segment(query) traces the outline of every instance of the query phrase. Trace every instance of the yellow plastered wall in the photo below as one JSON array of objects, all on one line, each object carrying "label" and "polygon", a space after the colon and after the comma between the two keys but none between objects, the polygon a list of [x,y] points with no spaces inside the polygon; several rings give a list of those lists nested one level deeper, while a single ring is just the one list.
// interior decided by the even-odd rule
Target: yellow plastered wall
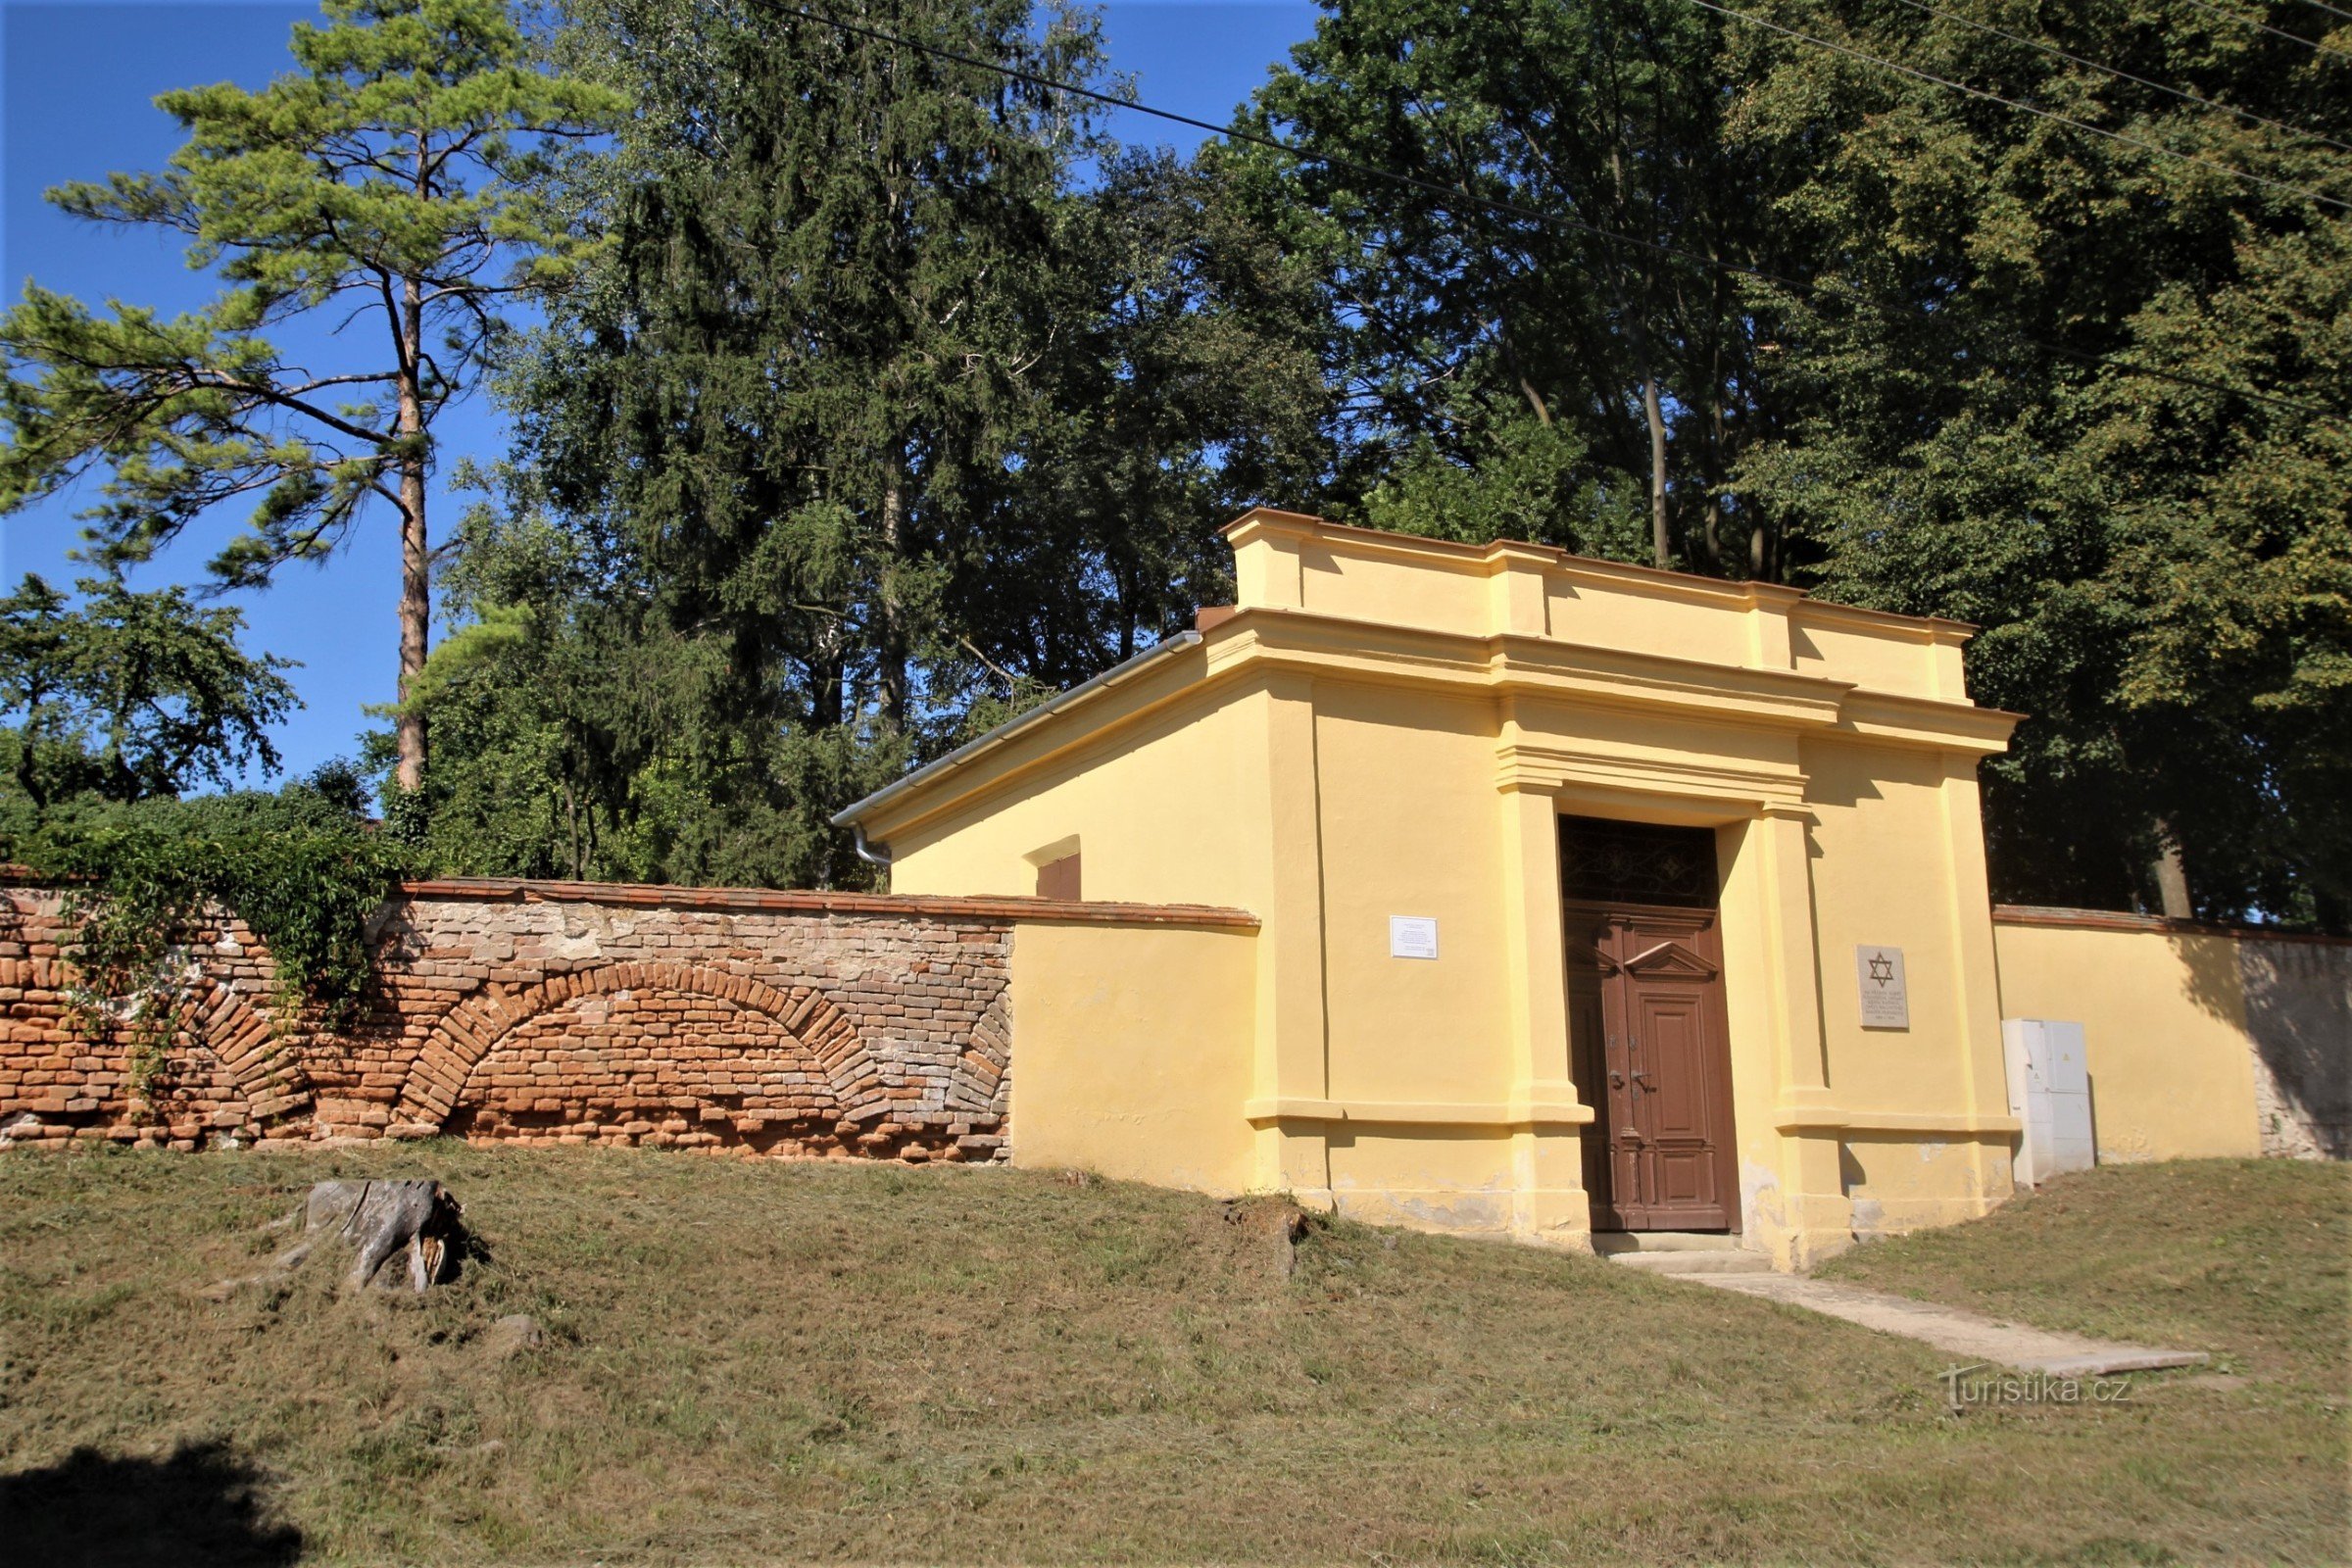
[{"label": "yellow plastered wall", "polygon": [[1251,1086],[1255,932],[1175,926],[1020,921],[1014,930],[1009,1002],[1014,1044],[1010,1120],[1013,1164],[1036,1168],[1073,1168],[1224,1195],[1239,1194],[1252,1186],[1252,1130],[1241,1110]]},{"label": "yellow plastered wall", "polygon": [[1874,628],[1838,625],[1816,612],[1810,617],[1801,616],[1791,632],[1792,663],[1799,672],[1823,674],[1876,690],[1920,697],[1959,696],[1958,691],[1938,693],[1936,666],[1926,646],[1908,639],[1892,640]]},{"label": "yellow plastered wall", "polygon": [[1546,598],[1550,635],[1569,642],[1738,665],[1746,662],[1749,650],[1743,612],[1726,613],[1723,605],[1692,600],[1687,595],[1657,591],[1649,582],[1630,574],[1612,578],[1558,571],[1548,574]]},{"label": "yellow plastered wall", "polygon": [[[1813,872],[1830,1083],[1848,1109],[1922,1112],[1965,1104],[1969,1096],[1970,1042],[1964,1033],[1958,973],[1950,959],[1959,912],[1950,884],[1941,816],[1943,769],[1935,754],[1830,742],[1807,742],[1802,750],[1816,822],[1812,835]],[[1863,1028],[1853,952],[1858,945],[1895,946],[1905,954],[1910,1027],[1905,1031]]]},{"label": "yellow plastered wall", "polygon": [[[1587,1224],[1577,1151],[1595,1089],[1569,1083],[1553,811],[1714,826],[1724,873],[1723,932],[1740,1173],[1750,1244],[1792,1266],[1846,1244],[1850,1224],[1892,1229],[1979,1213],[2006,1190],[2009,1140],[1973,760],[2006,720],[1973,718],[1958,679],[1962,628],[1804,603],[1789,589],[1697,581],[1514,545],[1467,548],[1256,513],[1232,529],[1242,612],[1115,689],[1096,692],[868,813],[901,893],[1027,894],[1041,849],[1077,838],[1086,899],[1232,906],[1260,917],[1255,935],[1024,923],[1014,949],[1013,1157],[1222,1191],[1279,1186],[1369,1219],[1581,1244]],[[1899,945],[1907,955],[1913,1027],[1897,1035],[1860,1029],[1852,968],[1856,943]],[[1394,956],[1388,922],[1396,914],[1438,921],[1436,960]],[[1556,659],[1544,639],[1604,651]]]},{"label": "yellow plastered wall", "polygon": [[1987,1161],[1972,1140],[1944,1133],[1875,1130],[1849,1133],[1840,1148],[1841,1176],[1851,1211],[1847,1224],[1859,1240],[1954,1222],[1986,1212],[2014,1192],[2009,1173],[2008,1139],[2001,1140],[1998,1161]]},{"label": "yellow plastered wall", "polygon": [[[1446,701],[1403,690],[1331,683],[1317,688],[1316,740],[1322,849],[1329,1094],[1339,1100],[1386,1102],[1495,1101],[1506,1091],[1505,1043],[1510,1020],[1494,782],[1494,716],[1491,701]],[[1440,954],[1435,960],[1391,956],[1389,920],[1396,914],[1437,920]]]},{"label": "yellow plastered wall", "polygon": [[1995,923],[2004,1015],[2076,1021],[2083,1026],[2098,1158],[2103,1162],[2212,1156],[2245,1157],[2261,1154],[2251,1049],[2235,940],[2223,934],[2002,923]]},{"label": "yellow plastered wall", "polygon": [[[1195,692],[1168,702],[1105,743],[1077,748],[1010,780],[995,794],[891,834],[893,892],[1025,895],[1035,892],[1034,851],[1077,837],[1083,895],[1090,901],[1202,903],[1256,909],[1263,895],[1263,878],[1245,846],[1253,823],[1244,803],[1264,796],[1263,767],[1243,710]],[[1117,700],[1146,704],[1161,693],[1147,690]]]},{"label": "yellow plastered wall", "polygon": [[1517,1202],[1511,1158],[1512,1139],[1497,1128],[1457,1125],[1389,1126],[1342,1124],[1329,1128],[1326,1139],[1333,1207],[1352,1219],[1427,1230],[1498,1235],[1511,1231]]},{"label": "yellow plastered wall", "polygon": [[[1775,895],[1767,865],[1769,823],[1752,819],[1717,828],[1721,892],[1719,906],[1742,1231],[1753,1245],[1769,1250],[1791,1228],[1796,1205],[1791,1201],[1796,1176],[1775,1117],[1788,1082],[1799,1076],[1791,1056],[1819,1062],[1817,976],[1809,966],[1793,974],[1777,946]],[[1815,1020],[1812,1031],[1790,1028],[1807,1016]]]}]

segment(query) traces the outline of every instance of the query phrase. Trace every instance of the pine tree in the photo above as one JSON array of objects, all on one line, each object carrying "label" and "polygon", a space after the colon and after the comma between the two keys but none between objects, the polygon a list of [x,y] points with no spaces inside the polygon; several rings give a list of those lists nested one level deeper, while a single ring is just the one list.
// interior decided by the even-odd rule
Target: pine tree
[{"label": "pine tree", "polygon": [[[102,563],[143,561],[222,504],[250,502],[245,527],[212,563],[221,583],[259,586],[284,564],[331,553],[377,502],[397,518],[402,548],[399,661],[404,695],[428,654],[431,554],[426,509],[435,418],[484,370],[506,328],[501,312],[515,295],[553,283],[577,265],[587,248],[546,210],[538,182],[555,146],[607,125],[624,104],[614,91],[535,69],[532,45],[501,0],[325,0],[326,25],[296,24],[290,45],[298,69],[256,93],[226,83],[164,94],[158,101],[190,134],[164,172],[61,187],[50,199],[82,218],[163,228],[186,236],[190,266],[215,269],[229,287],[212,306],[172,319],[119,301],[104,315],[37,284],[1,319],[0,509],[24,507],[95,465],[108,472],[104,503],[87,514]],[[351,318],[349,362],[317,371],[291,364],[267,335],[294,317],[326,311]],[[414,791],[425,769],[425,720],[414,708],[400,717],[397,782]]]}]

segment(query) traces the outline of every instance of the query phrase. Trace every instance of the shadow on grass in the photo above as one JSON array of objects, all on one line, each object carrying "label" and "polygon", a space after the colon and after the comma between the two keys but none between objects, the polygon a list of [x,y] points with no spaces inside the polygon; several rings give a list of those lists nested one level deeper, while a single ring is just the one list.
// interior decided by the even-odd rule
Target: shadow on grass
[{"label": "shadow on grass", "polygon": [[269,1521],[261,1498],[262,1473],[220,1442],[184,1444],[166,1459],[110,1456],[86,1446],[49,1467],[0,1476],[0,1553],[21,1563],[73,1564],[80,1568],[145,1568],[169,1564],[263,1568],[297,1562],[304,1544],[300,1531]]}]

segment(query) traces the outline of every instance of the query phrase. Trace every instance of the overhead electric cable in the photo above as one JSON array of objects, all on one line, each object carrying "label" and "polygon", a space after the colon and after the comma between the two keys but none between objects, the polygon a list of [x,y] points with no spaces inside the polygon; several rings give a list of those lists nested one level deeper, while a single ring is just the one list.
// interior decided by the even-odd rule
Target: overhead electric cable
[{"label": "overhead electric cable", "polygon": [[2325,0],[2303,0],[2303,3],[2310,5],[2319,10],[2352,22],[2352,13],[2325,3]]},{"label": "overhead electric cable", "polygon": [[[1054,92],[1059,92],[1265,148],[1298,162],[1313,163],[1418,189],[1446,199],[1597,237],[1605,241],[1688,262],[1709,270],[1754,278],[1808,296],[1825,295],[1866,307],[1916,324],[1930,324],[1915,307],[1882,300],[1840,284],[1791,278],[1761,268],[1720,260],[1675,246],[1624,234],[1555,213],[1548,213],[1396,171],[1297,146],[1266,135],[1209,122],[889,32],[882,29],[778,0],[753,0],[764,8],[835,29],[969,67]],[[2009,333],[2010,341],[2078,363],[2267,404],[2341,423],[2338,412],[2296,399],[2071,348],[2020,333]]]},{"label": "overhead electric cable", "polygon": [[2312,129],[2275,120],[2074,54],[2059,47],[1914,0],[1898,0],[1903,5],[1927,15],[2006,39],[2083,68],[2087,69],[2292,135],[2309,138],[2352,154],[2352,145]]},{"label": "overhead electric cable", "polygon": [[1853,47],[1793,28],[1755,14],[1706,0],[1687,0],[1691,4],[1736,21],[1753,24],[1905,75],[2070,126],[2109,140],[2350,212],[2352,202],[2194,155],[2175,151],[2137,137],[2092,125],[2049,110],[1878,56]]},{"label": "overhead electric cable", "polygon": [[2318,53],[2352,61],[2352,55],[2326,43],[2283,29],[2206,0],[2185,0],[2193,7],[2231,22],[2304,46]]}]

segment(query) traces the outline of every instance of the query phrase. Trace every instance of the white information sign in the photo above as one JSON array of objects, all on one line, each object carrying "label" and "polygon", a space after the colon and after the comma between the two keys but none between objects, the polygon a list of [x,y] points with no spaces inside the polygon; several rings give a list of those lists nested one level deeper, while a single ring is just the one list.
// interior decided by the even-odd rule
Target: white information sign
[{"label": "white information sign", "polygon": [[1906,978],[1902,951],[1893,947],[1860,946],[1855,949],[1861,1023],[1864,1028],[1905,1030],[1909,1027]]},{"label": "white information sign", "polygon": [[1433,917],[1391,915],[1390,920],[1390,953],[1393,957],[1420,959],[1436,959],[1439,956],[1438,921]]}]

